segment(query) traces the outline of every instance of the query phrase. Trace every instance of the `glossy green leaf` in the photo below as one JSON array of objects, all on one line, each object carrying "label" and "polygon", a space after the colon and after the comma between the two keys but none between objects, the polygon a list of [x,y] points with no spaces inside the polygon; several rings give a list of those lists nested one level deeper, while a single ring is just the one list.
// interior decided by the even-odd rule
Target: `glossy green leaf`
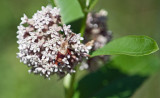
[{"label": "glossy green leaf", "polygon": [[120,54],[134,56],[141,56],[150,54],[158,50],[159,49],[157,44],[152,38],[145,36],[141,36],[131,35],[129,36],[123,37],[112,41],[103,47],[97,50],[92,53],[91,57],[102,55],[111,55]]},{"label": "glossy green leaf", "polygon": [[119,69],[120,71],[121,69],[121,72],[132,75],[140,75],[145,76],[153,74],[159,70],[160,68],[160,60],[159,60],[160,58],[159,57],[155,55],[141,56],[138,57],[132,56],[121,55],[116,57],[112,60],[113,65],[112,63],[112,66]]},{"label": "glossy green leaf", "polygon": [[78,1],[76,0],[54,0],[57,7],[59,7],[61,11],[60,10],[62,17],[63,24],[64,23],[68,23],[78,19],[84,16],[83,11],[82,13],[81,7]]}]

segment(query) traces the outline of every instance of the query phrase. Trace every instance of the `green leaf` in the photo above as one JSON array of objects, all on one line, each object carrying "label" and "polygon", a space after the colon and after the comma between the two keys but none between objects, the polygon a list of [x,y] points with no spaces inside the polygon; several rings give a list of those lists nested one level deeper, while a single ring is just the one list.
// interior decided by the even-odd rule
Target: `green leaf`
[{"label": "green leaf", "polygon": [[111,55],[120,54],[134,56],[141,56],[150,54],[158,50],[159,49],[157,44],[152,38],[145,36],[141,36],[131,35],[129,36],[123,37],[112,41],[103,47],[97,50],[92,53],[91,57],[102,55]]},{"label": "green leaf", "polygon": [[135,92],[131,98],[159,98],[160,96],[160,92],[159,94],[160,90],[160,72],[157,73],[153,75],[143,83],[141,87]]},{"label": "green leaf", "polygon": [[76,0],[54,0],[57,7],[59,7],[61,11],[62,19],[63,23],[68,23],[78,19],[84,16],[83,11],[82,13],[81,7],[78,1]]},{"label": "green leaf", "polygon": [[145,76],[153,74],[159,70],[160,68],[160,60],[159,60],[160,58],[158,56],[154,55],[142,56],[137,57],[131,56],[122,55],[115,57],[112,61],[113,64],[111,65],[115,68],[119,68],[117,69],[121,70],[121,72],[132,75],[140,75]]},{"label": "green leaf", "polygon": [[131,76],[127,75],[120,72],[119,70],[109,67],[110,66],[109,64],[107,65],[102,67],[102,68],[95,72],[89,74],[83,78],[78,82],[75,94],[73,98],[130,98],[130,97],[135,91],[142,83],[146,78],[147,77],[139,76],[135,76],[137,75]]}]

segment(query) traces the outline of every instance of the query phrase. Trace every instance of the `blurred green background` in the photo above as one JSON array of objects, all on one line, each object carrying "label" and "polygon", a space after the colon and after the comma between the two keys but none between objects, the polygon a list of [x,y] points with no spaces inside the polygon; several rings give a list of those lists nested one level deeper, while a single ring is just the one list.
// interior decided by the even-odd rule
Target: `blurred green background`
[{"label": "blurred green background", "polygon": [[[51,98],[64,98],[64,92],[63,87],[62,80],[58,80],[58,77],[52,76],[50,81],[39,76],[36,76],[32,74],[28,74],[27,70],[29,69],[23,64],[18,61],[20,60],[16,58],[16,54],[18,51],[17,46],[18,48],[16,36],[17,27],[21,21],[20,19],[23,15],[23,13],[30,17],[38,10],[43,6],[45,6],[48,4],[47,0],[0,0],[0,13],[1,11],[0,18],[0,98],[46,98],[44,97]],[[146,35],[151,37],[156,40],[160,47],[160,5],[160,0],[99,0],[99,1],[94,10],[97,11],[101,9],[106,9],[108,12],[108,23],[109,29],[113,31],[113,37],[115,38],[131,34],[134,35]],[[157,93],[160,92],[160,73],[157,73],[146,75],[151,77],[138,89],[134,96],[136,98],[160,98],[160,95]],[[150,60],[146,59],[146,60],[151,62],[148,66],[152,66],[152,61],[153,62],[158,62],[160,59],[159,55],[160,55],[159,51],[152,55],[154,57]],[[128,64],[132,62],[125,63],[125,56],[124,59],[120,61],[124,62],[121,66]],[[125,72],[128,69],[132,69],[132,67],[127,67],[127,69],[121,69]],[[143,68],[140,68],[140,71],[144,69],[145,67],[144,65]],[[153,64],[153,65],[158,66],[159,63]],[[142,63],[138,65],[140,65],[148,63]],[[159,67],[155,67],[156,71]],[[147,91],[142,90],[147,88]],[[150,86],[154,83],[153,87]],[[132,73],[134,74],[135,69]],[[142,97],[142,95],[145,96],[146,97]],[[114,62],[117,63],[118,61]],[[155,97],[151,96],[154,95]],[[153,58],[156,57],[156,59]],[[142,61],[145,62],[145,60]]]}]

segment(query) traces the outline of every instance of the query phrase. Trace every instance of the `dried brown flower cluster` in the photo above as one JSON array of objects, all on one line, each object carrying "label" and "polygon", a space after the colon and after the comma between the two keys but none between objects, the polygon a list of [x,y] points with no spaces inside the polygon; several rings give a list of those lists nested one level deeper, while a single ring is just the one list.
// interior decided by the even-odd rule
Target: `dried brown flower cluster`
[{"label": "dried brown flower cluster", "polygon": [[[84,40],[85,38],[84,42],[88,42],[88,41],[93,39],[94,40],[94,44],[92,50],[90,51],[95,51],[95,50],[100,48],[102,47],[111,40],[112,36],[112,32],[110,31],[108,31],[107,24],[106,25],[107,19],[107,12],[104,10],[99,11],[101,12],[95,13],[89,13],[87,19],[86,25],[87,25],[84,37]],[[93,70],[97,69],[98,66],[104,64],[104,62],[106,62],[109,58],[109,56],[96,56],[98,57],[94,57],[87,60],[87,63],[83,62],[82,66],[79,68],[84,69],[85,69],[89,67],[89,70]]]}]

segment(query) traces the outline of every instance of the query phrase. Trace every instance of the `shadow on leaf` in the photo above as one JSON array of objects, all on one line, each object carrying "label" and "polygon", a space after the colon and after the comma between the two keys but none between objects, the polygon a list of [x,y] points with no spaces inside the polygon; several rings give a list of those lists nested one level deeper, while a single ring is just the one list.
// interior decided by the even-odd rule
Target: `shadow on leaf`
[{"label": "shadow on leaf", "polygon": [[78,82],[74,98],[108,98],[127,98],[132,95],[135,90],[141,85],[146,78],[146,77],[139,76],[137,75],[133,76],[129,76],[120,72],[119,70],[108,67],[108,65],[107,65],[105,66],[104,66],[100,69],[93,73],[89,74],[83,78]]},{"label": "shadow on leaf", "polygon": [[80,31],[82,23],[83,18],[79,18],[79,19],[73,21],[68,24],[71,25],[71,28],[74,33],[80,33]]}]

